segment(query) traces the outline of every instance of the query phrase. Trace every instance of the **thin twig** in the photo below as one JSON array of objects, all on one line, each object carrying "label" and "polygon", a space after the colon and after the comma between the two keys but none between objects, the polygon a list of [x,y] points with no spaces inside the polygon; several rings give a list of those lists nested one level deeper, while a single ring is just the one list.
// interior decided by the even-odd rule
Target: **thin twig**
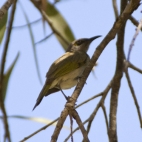
[{"label": "thin twig", "polygon": [[32,25],[37,23],[43,19],[41,18],[39,19],[38,19],[34,21],[27,24],[22,25],[18,26],[13,26],[12,29],[17,29],[27,27],[28,25]]},{"label": "thin twig", "polygon": [[103,95],[103,92],[102,92],[98,94],[93,96],[93,97],[90,98],[81,103],[74,108],[77,108],[87,103],[88,102],[93,100],[94,99]]},{"label": "thin twig", "polygon": [[109,127],[107,115],[105,105],[104,107],[104,103],[102,103],[101,108],[102,108],[105,119],[107,131],[108,134]]},{"label": "thin twig", "polygon": [[75,119],[83,135],[84,141],[85,142],[90,142],[88,136],[87,131],[86,131],[82,122],[76,110],[73,110],[72,114],[74,119]]},{"label": "thin twig", "polygon": [[92,123],[99,109],[102,105],[103,104],[106,97],[108,93],[112,86],[113,79],[112,79],[103,92],[101,100],[99,102],[94,110],[90,116],[87,120],[88,120],[87,132],[89,133],[91,126]]},{"label": "thin twig", "polygon": [[41,40],[35,43],[36,45],[44,41],[53,35],[54,33],[53,32],[51,33],[45,37]]},{"label": "thin twig", "polygon": [[131,82],[127,68],[128,67],[129,67],[139,72],[140,73],[142,73],[142,70],[141,70],[129,62],[130,58],[130,54],[136,38],[139,32],[142,28],[142,18],[139,23],[138,25],[137,21],[132,17],[130,17],[130,19],[134,24],[138,26],[136,31],[131,42],[128,53],[127,61],[123,62],[127,64],[124,64],[126,68],[125,71],[125,73],[129,87],[135,103],[138,114],[139,119],[141,128],[142,128],[142,124],[141,115],[140,108],[136,97],[134,89]]},{"label": "thin twig", "polygon": [[[92,113],[89,118],[84,121],[83,124],[85,124],[91,120],[93,120],[93,119],[95,116],[99,108],[100,106],[101,108],[101,105],[104,101],[106,97],[109,90],[110,90],[113,79],[112,78],[112,82],[111,80],[110,82],[103,92],[102,92],[98,94],[102,94],[102,97],[98,104]],[[71,135],[70,133],[69,135],[65,140],[64,142],[67,142]],[[78,127],[72,132],[75,133],[78,129],[79,131],[79,127]]]},{"label": "thin twig", "polygon": [[3,79],[5,65],[6,57],[9,43],[10,37],[12,26],[14,16],[15,8],[14,10],[15,6],[15,4],[12,8],[10,15],[9,21],[8,22],[8,26],[6,32],[6,39],[4,45],[4,49],[1,60],[1,64],[0,77],[0,85],[2,83]]},{"label": "thin twig", "polygon": [[115,17],[117,19],[119,15],[117,4],[116,0],[112,0],[113,6]]},{"label": "thin twig", "polygon": [[[129,19],[137,28],[139,24],[139,22],[132,16],[130,16]],[[142,27],[141,30],[142,32]]]},{"label": "thin twig", "polygon": [[19,142],[24,142],[30,138],[43,130],[44,130],[48,127],[50,126],[58,120],[60,118],[58,118],[56,119],[43,127],[36,131],[30,135],[26,137],[22,140]]},{"label": "thin twig", "polygon": [[[0,106],[3,114],[4,120],[3,118],[5,130],[5,140],[6,142],[6,138],[9,142],[11,142],[9,127],[7,119],[7,115],[4,103],[3,101],[4,101],[2,97],[3,97],[3,86],[6,84],[3,84],[4,73],[5,65],[6,57],[8,49],[10,38],[12,27],[14,17],[16,6],[16,4],[17,0],[15,0],[14,5],[12,7],[8,23],[8,27],[6,31],[6,36],[5,40],[6,39],[4,43],[4,48],[1,60],[1,64],[0,65],[1,65],[0,76]],[[8,4],[11,4],[9,3],[11,2],[7,1]]]},{"label": "thin twig", "polygon": [[133,99],[134,100],[137,111],[140,123],[140,127],[142,128],[141,114],[140,109],[136,96],[133,86],[131,82],[130,77],[127,69],[125,72],[125,73],[128,84],[132,95]]},{"label": "thin twig", "polygon": [[0,22],[4,16],[7,12],[9,8],[14,2],[16,0],[7,0],[1,8],[0,11]]},{"label": "thin twig", "polygon": [[134,70],[142,74],[142,70],[132,64],[133,63],[128,62],[128,67],[129,67]]},{"label": "thin twig", "polygon": [[136,39],[136,38],[138,35],[138,34],[142,27],[142,19],[141,19],[138,26],[136,31],[132,39],[129,49],[127,59],[128,62],[130,59],[130,55],[133,45],[134,47],[134,43]]}]

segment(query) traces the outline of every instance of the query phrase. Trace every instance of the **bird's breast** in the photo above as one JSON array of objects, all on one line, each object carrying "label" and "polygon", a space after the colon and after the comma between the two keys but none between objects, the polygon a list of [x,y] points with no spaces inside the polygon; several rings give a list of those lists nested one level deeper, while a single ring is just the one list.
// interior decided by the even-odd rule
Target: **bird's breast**
[{"label": "bird's breast", "polygon": [[74,87],[76,84],[77,86],[78,80],[78,78],[81,77],[82,74],[86,66],[86,65],[83,66],[65,75],[54,80],[50,88],[52,88],[57,87],[57,89],[59,85],[61,89],[68,89]]}]

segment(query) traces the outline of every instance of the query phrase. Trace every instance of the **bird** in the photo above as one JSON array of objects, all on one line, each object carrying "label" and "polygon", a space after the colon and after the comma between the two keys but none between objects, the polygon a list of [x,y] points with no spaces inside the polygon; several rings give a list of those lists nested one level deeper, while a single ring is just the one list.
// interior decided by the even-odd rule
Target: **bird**
[{"label": "bird", "polygon": [[89,38],[83,38],[76,40],[69,44],[68,48],[64,54],[52,63],[46,75],[46,80],[44,85],[39,95],[33,108],[33,110],[39,105],[43,98],[44,97],[56,92],[61,91],[65,97],[66,98],[65,94],[63,93],[62,89],[69,89],[77,85],[78,81],[81,77],[83,72],[90,60],[90,58],[88,54],[87,53],[88,48],[92,41],[102,36],[100,36],[100,35]]}]

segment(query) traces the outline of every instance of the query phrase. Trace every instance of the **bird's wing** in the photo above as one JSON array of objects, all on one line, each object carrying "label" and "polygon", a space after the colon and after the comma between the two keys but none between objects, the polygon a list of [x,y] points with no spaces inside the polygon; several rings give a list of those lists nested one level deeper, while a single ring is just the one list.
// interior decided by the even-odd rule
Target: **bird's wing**
[{"label": "bird's wing", "polygon": [[47,93],[49,89],[51,84],[50,83],[46,83],[48,82],[46,81],[39,95],[33,108],[33,110],[39,105],[43,98]]},{"label": "bird's wing", "polygon": [[74,70],[84,65],[86,61],[89,56],[84,52],[76,51],[78,52],[67,52],[53,63],[49,69],[49,70],[46,75],[48,81],[48,79],[49,79],[53,80],[51,79],[55,80],[54,79],[62,76],[68,73],[69,73]]}]

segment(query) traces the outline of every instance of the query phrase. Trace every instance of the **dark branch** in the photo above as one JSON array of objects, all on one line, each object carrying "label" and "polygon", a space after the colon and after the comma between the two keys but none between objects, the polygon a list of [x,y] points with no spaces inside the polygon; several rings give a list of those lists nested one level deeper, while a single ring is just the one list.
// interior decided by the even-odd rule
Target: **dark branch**
[{"label": "dark branch", "polygon": [[115,17],[117,19],[119,15],[117,4],[116,0],[112,0],[113,6]]},{"label": "dark branch", "polygon": [[134,89],[132,85],[128,71],[127,69],[125,72],[125,73],[128,84],[132,95],[133,99],[135,103],[138,115],[140,123],[141,129],[142,127],[141,114],[140,109],[136,96]]},{"label": "dark branch", "polygon": [[[103,104],[109,90],[110,90],[112,81],[108,84],[108,85],[103,92],[99,93],[100,95],[101,93],[102,97],[98,104],[92,113],[89,118],[84,121],[83,124],[87,124],[86,123],[91,121],[89,120],[93,120],[98,110],[102,105]],[[65,140],[64,142],[67,142],[71,135],[71,133]],[[79,127],[78,127],[72,132],[75,133],[78,129],[79,131]]]},{"label": "dark branch", "polygon": [[109,127],[107,115],[105,105],[104,107],[104,103],[102,103],[101,107],[103,111],[105,119],[107,131],[108,134]]},{"label": "dark branch", "polygon": [[[129,19],[137,28],[139,24],[139,22],[132,16],[130,16]],[[141,30],[142,32],[142,27]]]},{"label": "dark branch", "polygon": [[86,131],[82,122],[76,110],[75,109],[72,113],[73,118],[75,119],[83,135],[84,141],[85,142],[91,142],[89,140],[87,131]]},{"label": "dark branch", "polygon": [[142,74],[142,69],[140,69],[132,64],[133,63],[128,62],[128,67]]},{"label": "dark branch", "polygon": [[134,45],[134,43],[136,39],[136,38],[138,35],[138,34],[142,27],[142,19],[141,19],[138,26],[137,25],[137,29],[132,39],[129,49],[127,59],[128,63],[130,59],[130,54]]},{"label": "dark branch", "polygon": [[[78,83],[72,96],[70,97],[73,98],[69,105],[73,107],[75,106],[75,103],[77,99],[79,96],[88,76],[92,69],[94,65],[105,48],[108,43],[113,39],[118,32],[122,26],[126,21],[128,18],[132,13],[139,5],[140,0],[131,0],[128,4],[124,11],[117,20],[114,24],[111,30],[110,31],[100,44],[96,49],[96,50],[91,59],[91,61],[88,65],[83,73],[83,77],[81,78],[79,83]],[[51,142],[53,142],[57,141],[58,137],[64,122],[68,114],[67,105],[66,103],[66,106],[62,112],[56,127],[52,136]]]},{"label": "dark branch", "polygon": [[4,16],[7,12],[9,8],[14,2],[16,0],[7,0],[1,8],[0,11],[0,22]]},{"label": "dark branch", "polygon": [[[10,12],[10,17],[8,23],[8,27],[6,31],[6,36],[4,44],[4,48],[1,60],[1,64],[0,65],[1,65],[0,76],[0,106],[3,114],[4,120],[3,118],[5,129],[5,141],[6,139],[10,142],[11,142],[9,127],[7,119],[7,115],[4,103],[3,97],[2,93],[3,95],[3,86],[6,84],[3,84],[4,73],[5,65],[6,57],[9,43],[10,39],[11,32],[12,28],[13,21],[16,7],[16,4],[17,0],[16,0],[13,6],[12,7],[11,14]],[[9,2],[8,2],[9,4],[11,3]]]}]

